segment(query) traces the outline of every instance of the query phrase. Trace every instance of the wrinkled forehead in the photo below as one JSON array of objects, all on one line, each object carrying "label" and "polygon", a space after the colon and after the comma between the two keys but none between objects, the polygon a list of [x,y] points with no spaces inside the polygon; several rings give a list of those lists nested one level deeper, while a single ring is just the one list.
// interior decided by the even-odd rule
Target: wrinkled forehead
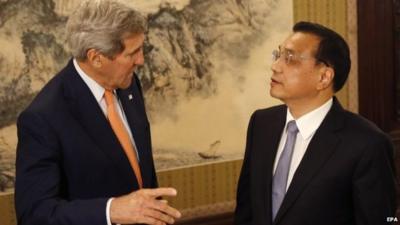
[{"label": "wrinkled forehead", "polygon": [[283,43],[279,46],[280,50],[283,50],[295,53],[311,55],[315,55],[318,49],[321,38],[313,34],[300,32],[294,32],[287,37]]}]

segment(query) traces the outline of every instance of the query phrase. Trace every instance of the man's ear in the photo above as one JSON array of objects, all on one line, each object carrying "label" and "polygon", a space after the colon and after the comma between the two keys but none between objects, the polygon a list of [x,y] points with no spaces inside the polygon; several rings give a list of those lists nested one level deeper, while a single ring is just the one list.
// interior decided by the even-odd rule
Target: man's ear
[{"label": "man's ear", "polygon": [[329,67],[323,67],[325,68],[321,68],[320,79],[317,88],[318,90],[322,90],[330,87],[333,86],[334,78],[334,72],[333,68]]},{"label": "man's ear", "polygon": [[87,52],[87,57],[89,64],[96,68],[100,68],[102,66],[101,55],[97,50],[93,49],[89,49]]}]

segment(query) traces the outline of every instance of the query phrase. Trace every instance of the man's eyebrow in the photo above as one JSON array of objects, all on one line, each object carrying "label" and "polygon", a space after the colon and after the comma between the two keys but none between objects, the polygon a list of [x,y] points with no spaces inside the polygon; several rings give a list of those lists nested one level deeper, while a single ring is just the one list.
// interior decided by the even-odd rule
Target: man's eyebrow
[{"label": "man's eyebrow", "polygon": [[131,52],[128,53],[128,55],[132,55],[136,53],[142,49],[143,47],[143,45],[142,45],[138,47]]},{"label": "man's eyebrow", "polygon": [[[296,51],[290,48],[284,47],[283,48],[283,50],[287,52],[291,53],[295,53]],[[281,48],[282,46],[280,46],[280,50],[282,50]]]},{"label": "man's eyebrow", "polygon": [[278,50],[281,50],[279,51],[283,50],[287,52],[293,53],[296,52],[292,49],[285,47],[284,47],[281,45],[279,45],[278,48]]}]

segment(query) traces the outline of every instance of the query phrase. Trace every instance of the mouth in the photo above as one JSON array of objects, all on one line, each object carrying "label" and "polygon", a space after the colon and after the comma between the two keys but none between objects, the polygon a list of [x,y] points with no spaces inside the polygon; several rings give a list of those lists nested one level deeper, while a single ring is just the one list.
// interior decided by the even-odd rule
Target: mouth
[{"label": "mouth", "polygon": [[136,73],[137,73],[137,66],[133,67],[133,68],[131,72],[131,74]]},{"label": "mouth", "polygon": [[272,85],[276,85],[281,83],[280,82],[273,78],[271,78],[270,84]]}]

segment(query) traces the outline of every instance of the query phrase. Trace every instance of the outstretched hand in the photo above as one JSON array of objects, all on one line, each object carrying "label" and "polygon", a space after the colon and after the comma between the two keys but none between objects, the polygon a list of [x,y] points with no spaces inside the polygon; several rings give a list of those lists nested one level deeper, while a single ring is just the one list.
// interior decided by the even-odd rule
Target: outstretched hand
[{"label": "outstretched hand", "polygon": [[115,198],[111,203],[110,210],[110,218],[112,223],[123,224],[133,224],[137,223],[153,225],[159,225],[174,224],[176,219],[180,218],[181,216],[180,212],[174,208],[168,205],[167,201],[163,200],[159,200],[156,198],[163,196],[177,196],[177,191],[173,188],[157,188],[153,189],[142,189],[120,197]]}]

